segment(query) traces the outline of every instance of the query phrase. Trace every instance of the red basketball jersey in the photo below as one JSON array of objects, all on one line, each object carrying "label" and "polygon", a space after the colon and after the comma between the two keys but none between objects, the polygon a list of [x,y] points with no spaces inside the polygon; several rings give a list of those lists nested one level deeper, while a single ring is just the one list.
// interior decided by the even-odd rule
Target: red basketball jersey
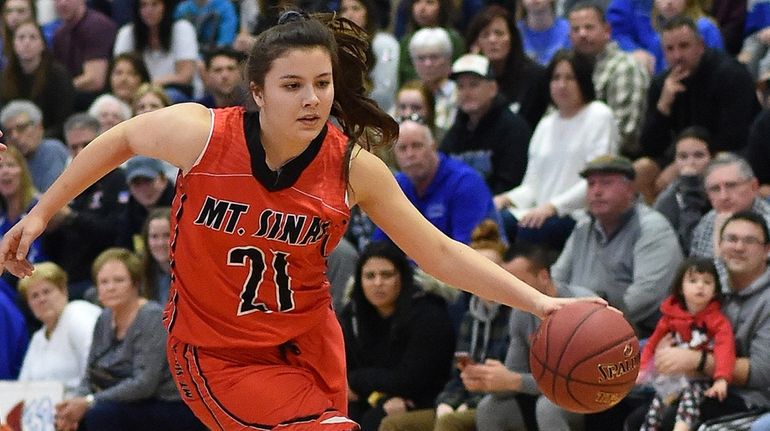
[{"label": "red basketball jersey", "polygon": [[279,345],[305,332],[325,317],[330,304],[329,282],[326,277],[326,258],[343,235],[349,216],[346,200],[346,183],[342,171],[347,137],[330,123],[304,152],[277,171],[270,171],[265,164],[264,150],[259,141],[258,117],[239,108],[212,109],[214,121],[210,139],[197,164],[185,175],[178,178],[172,213],[171,244],[172,285],[163,320],[171,334],[185,342],[199,347],[220,348],[256,348]]}]

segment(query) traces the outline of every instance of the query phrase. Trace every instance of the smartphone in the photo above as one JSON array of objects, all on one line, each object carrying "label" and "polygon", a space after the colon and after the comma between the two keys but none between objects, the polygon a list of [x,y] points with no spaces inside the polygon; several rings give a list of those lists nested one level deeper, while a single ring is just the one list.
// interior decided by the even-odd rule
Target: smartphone
[{"label": "smartphone", "polygon": [[476,364],[475,362],[471,357],[468,352],[455,352],[455,357],[456,365],[460,370],[464,369],[468,365]]}]

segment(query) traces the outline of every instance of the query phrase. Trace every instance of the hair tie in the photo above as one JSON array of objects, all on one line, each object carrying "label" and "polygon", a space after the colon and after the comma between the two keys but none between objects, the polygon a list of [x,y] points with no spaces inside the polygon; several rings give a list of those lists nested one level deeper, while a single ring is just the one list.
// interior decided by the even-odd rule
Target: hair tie
[{"label": "hair tie", "polygon": [[308,19],[309,19],[309,15],[303,11],[292,10],[288,10],[283,13],[279,18],[278,25],[284,24],[292,22],[302,21]]}]

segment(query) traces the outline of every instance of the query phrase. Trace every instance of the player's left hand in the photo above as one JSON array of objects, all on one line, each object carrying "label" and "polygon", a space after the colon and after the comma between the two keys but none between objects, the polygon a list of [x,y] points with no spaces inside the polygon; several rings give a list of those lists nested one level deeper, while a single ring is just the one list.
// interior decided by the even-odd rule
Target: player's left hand
[{"label": "player's left hand", "polygon": [[540,302],[536,307],[536,312],[532,313],[541,319],[548,317],[551,314],[560,309],[565,305],[570,303],[586,301],[606,306],[617,312],[622,314],[621,312],[613,307],[610,307],[605,299],[598,297],[563,298],[559,298],[543,295]]}]

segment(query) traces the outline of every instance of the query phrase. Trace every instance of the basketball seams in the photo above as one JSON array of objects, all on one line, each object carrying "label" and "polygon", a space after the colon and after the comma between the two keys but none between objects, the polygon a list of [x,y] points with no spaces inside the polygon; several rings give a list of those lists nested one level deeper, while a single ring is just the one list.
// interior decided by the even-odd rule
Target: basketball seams
[{"label": "basketball seams", "polygon": [[[605,399],[592,399],[586,395],[596,390],[597,398],[603,391],[607,391],[603,396],[611,396],[615,393],[624,395],[628,392],[629,384],[633,385],[635,378],[631,381],[620,376],[615,382],[607,381],[598,382],[582,380],[591,376],[589,369],[584,368],[580,374],[581,379],[575,379],[572,374],[582,366],[591,365],[592,361],[598,363],[597,358],[606,352],[622,350],[624,345],[635,340],[635,332],[629,327],[629,331],[620,336],[613,334],[612,340],[603,342],[599,347],[595,344],[604,338],[607,328],[602,329],[602,325],[597,325],[594,319],[605,320],[606,313],[594,314],[607,309],[599,307],[590,310],[582,307],[555,319],[556,315],[550,316],[537,332],[538,336],[530,346],[530,370],[542,367],[533,376],[540,386],[551,390],[547,396],[558,405],[575,412],[586,413],[601,411],[612,406]],[[569,366],[568,370],[561,371],[562,365]],[[550,339],[559,335],[559,342]],[[581,331],[593,334],[582,334],[576,338]],[[551,327],[558,320],[559,326]],[[577,351],[569,353],[572,347]],[[585,347],[590,348],[589,352],[585,352]],[[553,367],[548,365],[554,362]]]},{"label": "basketball seams", "polygon": [[[603,346],[595,352],[585,355],[585,357],[579,361],[569,370],[568,374],[570,380],[574,380],[571,377],[573,371],[577,368],[582,364],[605,352],[614,348],[622,345],[632,340],[636,336],[633,332],[628,335],[625,335],[624,338],[614,342]],[[585,382],[579,381],[582,383],[587,383],[594,384],[591,382]]]},{"label": "basketball seams", "polygon": [[[570,377],[569,375],[563,376],[559,372],[562,360],[564,356],[564,352],[567,351],[572,342],[573,342],[575,333],[577,333],[581,326],[585,324],[590,318],[593,315],[600,309],[594,308],[588,313],[581,317],[583,318],[572,328],[572,331],[567,338],[567,342],[563,344],[562,348],[558,356],[558,360],[556,364],[556,372],[552,372],[553,376],[551,394],[556,394],[556,384],[559,376],[560,377],[565,380],[566,389],[571,398],[581,404],[574,396],[569,389]],[[547,356],[550,349],[546,349],[546,354]]]}]

